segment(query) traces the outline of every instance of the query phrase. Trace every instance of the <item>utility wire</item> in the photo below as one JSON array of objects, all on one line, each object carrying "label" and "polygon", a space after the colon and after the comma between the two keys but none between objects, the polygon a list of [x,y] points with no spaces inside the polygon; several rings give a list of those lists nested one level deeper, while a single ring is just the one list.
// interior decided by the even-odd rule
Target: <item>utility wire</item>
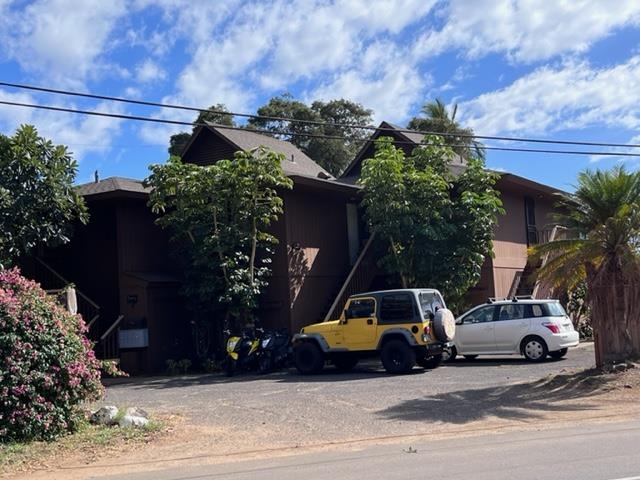
[{"label": "utility wire", "polygon": [[[270,130],[253,128],[249,129],[225,125],[189,122],[123,114],[75,109],[69,108],[0,100],[0,104],[21,107],[87,115],[165,124],[192,126],[212,126],[216,128],[239,131],[246,131],[271,135],[282,135],[299,137],[344,140],[349,140],[355,143],[365,143],[371,140],[370,138],[360,139],[351,139],[344,136],[299,132],[292,132],[277,130]],[[640,157],[640,153],[566,150],[537,149],[483,146],[484,150],[508,151],[530,153],[565,154],[580,155],[622,156],[627,157]],[[425,144],[411,141],[393,141],[398,145],[412,145]],[[465,145],[450,145],[444,144],[443,148],[469,147]],[[390,129],[391,133],[399,130]]]},{"label": "utility wire", "polygon": [[[69,91],[0,81],[0,86],[4,86],[69,96],[73,96],[139,105],[199,112],[208,112],[216,114],[260,120],[269,120],[320,126],[328,126],[377,131],[384,131],[404,133],[418,133],[438,135],[448,137],[517,142],[585,146],[640,148],[640,144],[626,144],[602,142],[591,142],[567,140],[554,140],[520,137],[492,136],[469,134],[460,134],[444,132],[420,131],[398,128],[383,128],[367,125],[347,124],[313,120],[307,120],[273,116],[265,116],[210,109],[204,109],[188,106],[130,99],[118,97]],[[189,125],[195,125],[192,123],[167,121],[166,123]]]}]

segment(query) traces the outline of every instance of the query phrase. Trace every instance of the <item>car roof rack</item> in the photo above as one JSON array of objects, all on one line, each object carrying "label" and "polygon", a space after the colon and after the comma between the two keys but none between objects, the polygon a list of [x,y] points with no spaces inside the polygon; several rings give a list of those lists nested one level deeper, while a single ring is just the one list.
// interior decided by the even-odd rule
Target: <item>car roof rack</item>
[{"label": "car roof rack", "polygon": [[520,296],[514,296],[512,299],[513,302],[516,302],[520,300],[530,300],[534,299],[533,295],[522,295]]}]

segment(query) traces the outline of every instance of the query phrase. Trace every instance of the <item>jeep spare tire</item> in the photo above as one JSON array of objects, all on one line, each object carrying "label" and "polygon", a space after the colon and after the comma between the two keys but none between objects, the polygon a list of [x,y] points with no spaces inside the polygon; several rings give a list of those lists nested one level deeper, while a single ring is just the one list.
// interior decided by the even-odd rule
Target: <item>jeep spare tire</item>
[{"label": "jeep spare tire", "polygon": [[452,313],[449,309],[441,308],[435,314],[432,324],[433,329],[436,339],[442,342],[448,342],[453,340],[455,335],[455,319]]}]

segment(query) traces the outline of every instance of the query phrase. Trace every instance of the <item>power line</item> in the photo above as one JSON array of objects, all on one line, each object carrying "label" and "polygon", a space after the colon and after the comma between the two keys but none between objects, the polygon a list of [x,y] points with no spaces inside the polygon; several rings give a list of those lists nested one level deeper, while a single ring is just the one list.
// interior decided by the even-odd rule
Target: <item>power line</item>
[{"label": "power line", "polygon": [[[273,116],[266,116],[210,109],[203,109],[195,107],[182,105],[130,99],[119,97],[85,93],[0,81],[0,85],[9,87],[62,95],[96,99],[145,106],[174,109],[197,112],[207,112],[222,115],[261,120],[270,120],[321,126],[328,126],[377,131],[384,131],[404,133],[421,133],[426,135],[430,134],[448,137],[517,142],[583,146],[613,147],[626,148],[640,148],[640,144],[626,144],[603,142],[591,142],[568,140],[552,140],[535,138],[496,136],[469,134],[460,134],[444,132],[420,131],[398,128],[383,128],[367,125],[347,124],[313,120],[307,120]],[[196,123],[166,121],[166,123],[180,124],[192,126]],[[489,148],[495,150],[498,148]]]},{"label": "power line", "polygon": [[[87,115],[165,124],[192,126],[212,126],[207,123],[196,123],[132,115],[84,110],[52,106],[0,100],[0,104],[21,107]],[[530,153],[585,155],[640,157],[640,153],[618,152],[587,151],[565,150],[537,149],[483,146],[484,150],[508,151]],[[247,131],[272,135],[280,135],[300,137],[343,140],[348,140],[358,143],[366,143],[371,139],[351,139],[344,136],[274,130],[259,129],[253,128],[249,129],[238,127],[215,124],[216,128],[240,131]],[[422,143],[410,141],[393,141],[398,145],[417,145]],[[442,148],[467,147],[464,145],[446,145]],[[391,133],[399,130],[390,129]]]}]

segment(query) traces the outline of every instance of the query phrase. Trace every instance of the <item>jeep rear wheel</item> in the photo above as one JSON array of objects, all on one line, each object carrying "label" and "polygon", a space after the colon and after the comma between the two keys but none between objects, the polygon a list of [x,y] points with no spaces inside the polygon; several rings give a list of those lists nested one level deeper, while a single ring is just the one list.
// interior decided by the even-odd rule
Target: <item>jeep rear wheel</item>
[{"label": "jeep rear wheel", "polygon": [[397,339],[392,339],[385,343],[381,352],[381,358],[383,366],[388,373],[395,374],[409,373],[415,364],[416,360],[415,352],[409,346],[405,341]]},{"label": "jeep rear wheel", "polygon": [[308,341],[296,345],[293,351],[294,363],[297,370],[302,374],[312,374],[319,373],[322,369],[324,365],[324,355],[317,346],[316,344]]}]

